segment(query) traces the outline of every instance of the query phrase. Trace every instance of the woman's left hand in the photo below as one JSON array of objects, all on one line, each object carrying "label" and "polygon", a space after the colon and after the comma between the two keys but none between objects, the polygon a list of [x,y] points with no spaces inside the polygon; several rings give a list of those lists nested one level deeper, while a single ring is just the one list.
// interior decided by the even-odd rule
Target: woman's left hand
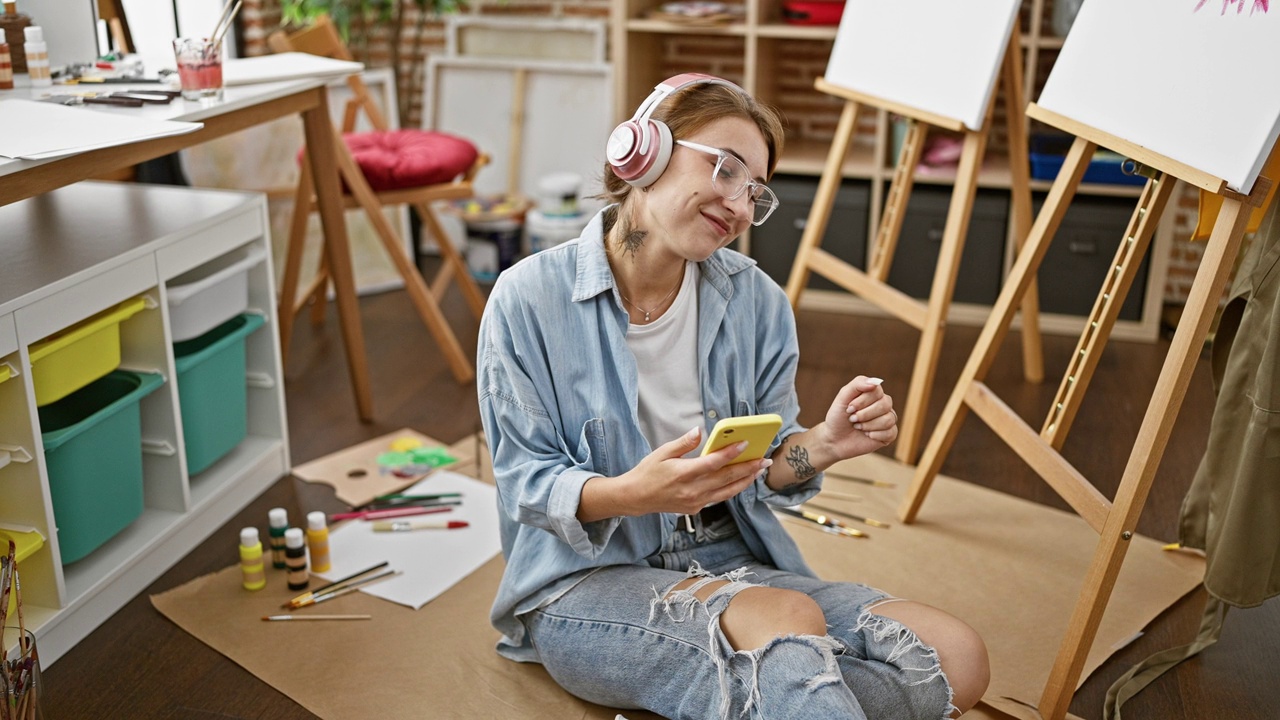
[{"label": "woman's left hand", "polygon": [[882,388],[880,379],[858,376],[840,390],[829,408],[824,421],[827,439],[836,455],[842,458],[856,457],[868,453],[893,442],[898,436],[897,418],[892,399]]}]

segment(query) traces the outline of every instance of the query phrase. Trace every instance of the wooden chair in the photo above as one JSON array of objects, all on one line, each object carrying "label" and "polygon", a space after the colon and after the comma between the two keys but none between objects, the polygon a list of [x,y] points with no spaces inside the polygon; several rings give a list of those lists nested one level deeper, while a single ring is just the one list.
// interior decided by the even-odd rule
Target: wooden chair
[{"label": "wooden chair", "polygon": [[106,22],[114,51],[122,53],[131,53],[135,52],[130,30],[123,5],[123,0],[97,0],[98,18]]},{"label": "wooden chair", "polygon": [[[490,158],[477,150],[473,161],[448,180],[407,187],[382,182],[376,190],[365,175],[371,170],[351,153],[351,145],[379,134],[429,139],[465,140],[423,130],[391,131],[359,75],[352,75],[346,80],[354,96],[347,103],[336,152],[347,208],[363,208],[397,270],[421,319],[441,347],[458,382],[467,383],[475,377],[469,353],[464,352],[438,305],[450,282],[455,280],[478,323],[486,300],[470,274],[462,256],[444,232],[430,204],[436,201],[474,197],[473,179]],[[300,301],[295,303],[308,216],[315,206],[310,169],[304,154],[288,242],[278,313],[281,338],[282,360],[286,360],[294,318],[309,301],[313,303],[312,318],[317,321],[323,318],[328,282],[326,259],[322,258],[319,273]],[[433,235],[443,257],[444,263],[429,287],[382,211],[384,207],[407,204],[417,212],[423,228]],[[344,60],[353,60],[330,19],[322,16],[306,29],[290,34],[278,31],[267,38],[273,52],[303,52]],[[361,110],[375,130],[355,134],[356,121]]]}]

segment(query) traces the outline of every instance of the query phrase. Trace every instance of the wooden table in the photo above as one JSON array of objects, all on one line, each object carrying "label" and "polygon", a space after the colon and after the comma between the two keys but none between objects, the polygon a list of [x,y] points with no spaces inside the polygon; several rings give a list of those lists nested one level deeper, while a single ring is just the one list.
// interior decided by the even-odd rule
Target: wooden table
[{"label": "wooden table", "polygon": [[[335,157],[335,133],[329,114],[326,84],[346,73],[340,73],[225,88],[223,101],[207,104],[179,99],[168,105],[146,105],[141,108],[110,108],[99,106],[85,112],[106,112],[151,120],[167,120],[204,123],[202,128],[193,132],[78,153],[53,159],[36,161],[0,158],[0,206],[26,199],[88,178],[100,176],[294,113],[302,117],[329,265],[358,413],[362,420],[372,420],[372,397],[343,210],[343,201]],[[84,88],[56,86],[49,88],[0,91],[0,99],[16,98],[37,99],[51,93],[62,93]],[[128,86],[106,86],[123,90]]]}]

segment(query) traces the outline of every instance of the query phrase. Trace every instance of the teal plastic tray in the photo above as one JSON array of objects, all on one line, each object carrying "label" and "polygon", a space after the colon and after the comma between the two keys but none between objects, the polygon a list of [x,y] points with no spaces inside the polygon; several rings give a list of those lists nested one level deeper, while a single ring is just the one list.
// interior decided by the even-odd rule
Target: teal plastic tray
[{"label": "teal plastic tray", "polygon": [[247,313],[235,317],[196,338],[174,344],[175,363],[188,471],[192,475],[202,472],[237,446],[247,436],[247,407],[245,338],[264,324],[262,315]]},{"label": "teal plastic tray", "polygon": [[143,480],[140,400],[164,383],[162,375],[116,370],[51,404],[38,408],[60,554],[63,564],[80,560],[132,523],[143,512]]}]

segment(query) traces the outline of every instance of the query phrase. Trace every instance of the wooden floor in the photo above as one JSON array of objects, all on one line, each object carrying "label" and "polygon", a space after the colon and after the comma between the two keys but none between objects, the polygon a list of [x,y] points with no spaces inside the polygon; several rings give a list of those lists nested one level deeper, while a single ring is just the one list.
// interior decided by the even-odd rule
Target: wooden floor
[{"label": "wooden floor", "polygon": [[[245,525],[265,526],[267,509],[283,505],[297,518],[302,508],[336,510],[344,507],[324,489],[286,477],[276,483],[44,673],[48,720],[91,718],[173,719],[200,718],[313,718],[309,712],[169,622],[150,606],[148,597],[237,562],[238,530]],[[363,299],[362,303],[378,421],[366,425],[357,421],[335,321],[318,328],[300,320],[286,377],[292,457],[295,465],[406,426],[451,443],[478,429],[475,385],[457,386],[401,291]],[[1229,613],[1221,641],[1201,657],[1183,664],[1125,706],[1124,720],[1273,719],[1280,704],[1280,601]],[[804,312],[799,317],[802,356],[799,383],[803,423],[817,422],[836,389],[857,372],[884,377],[886,389],[904,403],[918,333],[893,320]],[[1063,453],[1110,498],[1113,494],[1168,343],[1113,343],[1108,349]],[[1158,539],[1175,540],[1179,505],[1204,450],[1214,394],[1206,362],[1201,362],[1138,529]],[[1064,504],[976,419],[969,417],[942,471],[946,474],[1061,508]],[[1198,591],[1159,617],[1145,635],[1104,665],[1076,696],[1070,711],[1086,719],[1099,718],[1106,687],[1132,664],[1151,652],[1186,642],[1196,634],[1204,598]],[[1014,334],[987,381],[990,387],[1038,428],[1076,339],[1046,337],[1046,383],[1036,386],[1023,383]],[[927,427],[931,428],[976,338],[977,328],[948,329]],[[460,299],[452,292],[445,306],[466,347],[474,347],[475,330]],[[424,717],[456,717],[445,709],[424,709]]]}]

